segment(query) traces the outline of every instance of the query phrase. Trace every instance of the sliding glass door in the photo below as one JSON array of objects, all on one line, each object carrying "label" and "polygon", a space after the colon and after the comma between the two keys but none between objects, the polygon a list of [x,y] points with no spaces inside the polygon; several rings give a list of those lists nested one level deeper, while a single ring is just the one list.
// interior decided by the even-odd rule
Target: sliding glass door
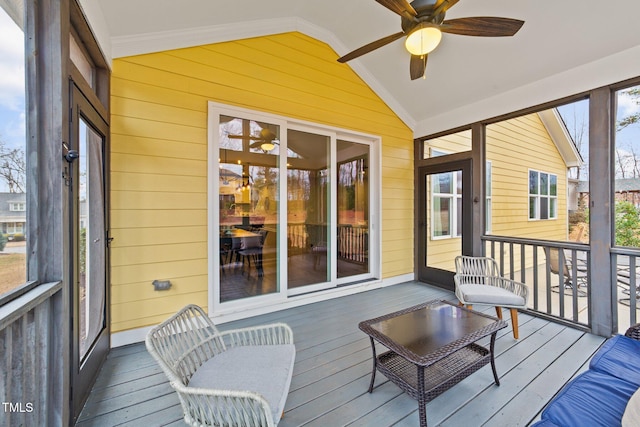
[{"label": "sliding glass door", "polygon": [[285,118],[214,105],[210,110],[210,164],[210,201],[209,205],[210,243],[210,268],[213,306],[222,308],[261,304],[268,299],[279,299],[374,278],[380,272],[372,269],[372,240],[376,238],[372,225],[375,221],[371,190],[372,157],[377,156],[373,138],[350,134],[325,127],[290,122]]}]

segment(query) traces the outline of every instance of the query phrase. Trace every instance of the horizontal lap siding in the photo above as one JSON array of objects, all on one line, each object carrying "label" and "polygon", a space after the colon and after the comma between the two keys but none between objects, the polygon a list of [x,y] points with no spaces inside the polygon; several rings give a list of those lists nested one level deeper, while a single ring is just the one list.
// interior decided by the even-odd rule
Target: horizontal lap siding
[{"label": "horizontal lap siding", "polygon": [[[207,306],[207,101],[213,101],[375,135],[382,136],[382,241],[383,278],[413,272],[413,133],[348,66],[336,62],[337,54],[325,44],[297,32],[116,59],[112,76],[112,233],[114,237],[112,256],[112,332],[156,324],[189,302]],[[151,283],[155,279],[170,279],[173,285],[169,291],[155,292]]]},{"label": "horizontal lap siding", "polygon": [[[567,240],[567,234],[567,177],[567,167],[537,113],[487,126],[487,159],[492,163],[492,234],[499,235],[556,240]],[[558,219],[534,221],[528,219],[528,175],[529,169],[556,174],[558,178],[557,206],[558,210]]]}]

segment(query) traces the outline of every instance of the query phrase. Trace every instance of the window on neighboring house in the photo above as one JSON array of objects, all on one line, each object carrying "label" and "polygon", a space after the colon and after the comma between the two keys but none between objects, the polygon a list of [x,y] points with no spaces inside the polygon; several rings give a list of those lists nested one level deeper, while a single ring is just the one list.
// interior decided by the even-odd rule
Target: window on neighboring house
[{"label": "window on neighboring house", "polygon": [[24,232],[23,223],[8,223],[6,226],[6,233],[10,235],[18,234],[22,234]]},{"label": "window on neighboring house", "polygon": [[10,203],[10,211],[19,212],[27,211],[26,210],[26,204],[24,203]]},{"label": "window on neighboring house", "polygon": [[537,220],[557,219],[557,175],[534,170],[529,170],[529,219]]}]

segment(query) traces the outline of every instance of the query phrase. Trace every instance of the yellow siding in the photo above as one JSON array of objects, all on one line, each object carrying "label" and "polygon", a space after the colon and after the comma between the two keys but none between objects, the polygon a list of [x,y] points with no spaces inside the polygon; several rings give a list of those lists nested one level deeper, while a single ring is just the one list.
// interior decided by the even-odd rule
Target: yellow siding
[{"label": "yellow siding", "polygon": [[[492,215],[492,234],[510,236],[554,240],[566,240],[568,234],[567,223],[567,167],[537,113],[491,125],[487,127],[487,158],[492,164]],[[528,179],[529,169],[556,174],[558,178],[557,187],[557,203],[558,219],[537,221],[529,220]]]},{"label": "yellow siding", "polygon": [[[487,144],[486,148],[487,160],[491,161],[492,173],[492,229],[491,234],[503,236],[520,237],[554,240],[567,240],[567,182],[566,178],[567,168],[554,143],[537,114],[525,116],[489,125],[486,132]],[[558,219],[534,221],[528,219],[528,177],[529,169],[556,174],[558,178],[557,189],[557,199]],[[459,237],[454,239],[428,240],[428,249],[429,265],[449,270],[454,270],[453,258],[461,253]],[[471,131],[465,131],[453,135],[449,135],[429,141],[427,145],[447,152],[457,152],[471,149]],[[427,226],[431,231],[430,213],[428,211]],[[518,252],[513,258],[517,265],[520,261]]]},{"label": "yellow siding", "polygon": [[[382,136],[382,198],[394,201],[382,204],[383,277],[412,273],[413,266],[413,133],[348,66],[336,62],[337,54],[327,45],[299,33],[282,34],[118,59],[114,61],[112,80],[112,165],[112,233],[115,238],[112,253],[112,331],[116,332],[158,323],[190,301],[207,307],[207,101],[213,101],[375,135]],[[173,286],[169,291],[155,292],[150,282],[156,278],[172,280]]]}]

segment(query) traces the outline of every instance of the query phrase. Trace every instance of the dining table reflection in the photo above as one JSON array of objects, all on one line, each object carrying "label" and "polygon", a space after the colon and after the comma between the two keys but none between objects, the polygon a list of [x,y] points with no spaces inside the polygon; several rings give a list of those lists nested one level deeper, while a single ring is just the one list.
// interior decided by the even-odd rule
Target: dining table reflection
[{"label": "dining table reflection", "polygon": [[262,256],[263,234],[260,230],[248,230],[240,228],[220,228],[220,261],[221,269],[232,267],[235,268],[240,266],[244,272],[245,264],[248,266],[249,275],[253,264],[260,278],[263,275],[262,264]]}]

